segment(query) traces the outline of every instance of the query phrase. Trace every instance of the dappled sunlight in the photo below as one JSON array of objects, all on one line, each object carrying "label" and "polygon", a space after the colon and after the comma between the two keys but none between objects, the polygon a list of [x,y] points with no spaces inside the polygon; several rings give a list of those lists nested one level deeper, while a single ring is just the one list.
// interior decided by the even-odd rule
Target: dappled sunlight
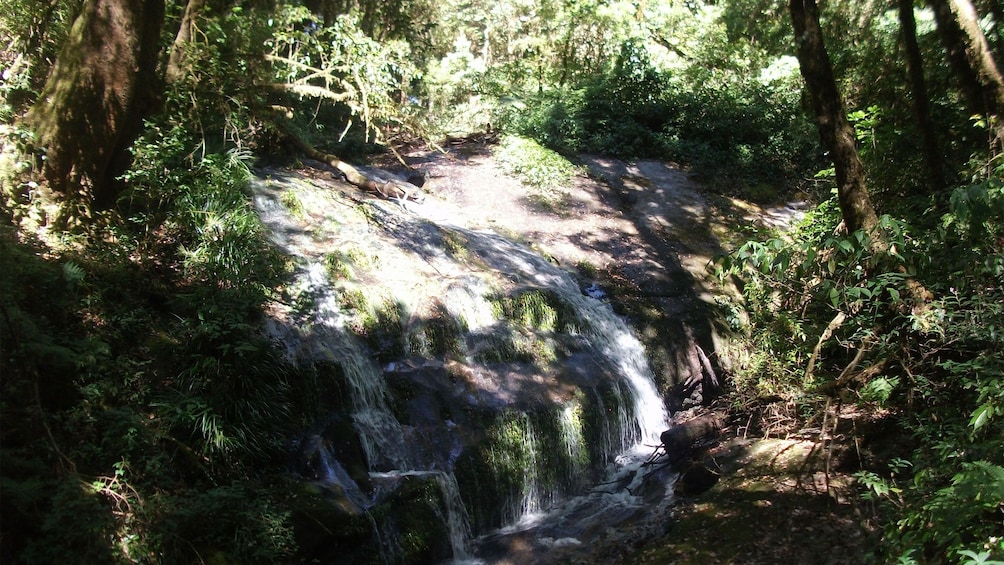
[{"label": "dappled sunlight", "polygon": [[[547,511],[610,472],[638,465],[645,459],[631,448],[656,443],[669,421],[643,346],[607,303],[585,295],[579,281],[549,258],[490,230],[465,227],[458,221],[441,224],[420,215],[421,208],[361,197],[355,189],[336,181],[305,180],[300,174],[270,171],[267,178],[254,180],[255,202],[276,243],[291,259],[294,281],[270,309],[269,333],[284,344],[291,360],[303,367],[334,363],[341,368],[338,388],[348,393],[342,403],[351,415],[360,448],[340,456],[364,461],[371,473],[454,474],[477,534]],[[318,469],[317,445],[328,445],[306,433],[309,477],[346,477]],[[481,485],[486,473],[495,478],[488,492]],[[370,504],[378,506],[390,495],[378,493]],[[611,510],[628,502],[617,497],[609,502]]]}]

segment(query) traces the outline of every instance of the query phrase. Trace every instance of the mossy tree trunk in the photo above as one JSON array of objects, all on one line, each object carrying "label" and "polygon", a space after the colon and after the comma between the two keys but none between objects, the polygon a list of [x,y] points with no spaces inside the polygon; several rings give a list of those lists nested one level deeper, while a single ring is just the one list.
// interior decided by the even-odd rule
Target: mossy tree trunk
[{"label": "mossy tree trunk", "polygon": [[867,191],[864,167],[857,149],[855,132],[846,115],[846,111],[834,77],[832,65],[825,47],[819,21],[819,12],[815,0],[791,0],[789,6],[800,69],[811,98],[819,132],[823,143],[834,163],[839,203],[845,225],[849,233],[860,229],[872,233],[879,222]]},{"label": "mossy tree trunk", "polygon": [[928,0],[934,13],[938,31],[947,52],[949,61],[961,86],[971,113],[989,117],[997,117],[997,122],[993,127],[998,143],[1004,145],[1004,126],[1002,118],[1004,111],[1004,78],[997,65],[988,41],[979,23],[979,16],[970,0]]},{"label": "mossy tree trunk", "polygon": [[39,147],[45,150],[44,172],[49,188],[65,198],[64,214],[77,219],[85,219],[93,212],[113,205],[117,194],[116,177],[124,171],[128,163],[128,148],[141,130],[143,118],[155,108],[160,91],[156,72],[159,36],[164,17],[164,0],[87,0],[71,29],[40,97],[26,117],[27,125],[34,130]]}]

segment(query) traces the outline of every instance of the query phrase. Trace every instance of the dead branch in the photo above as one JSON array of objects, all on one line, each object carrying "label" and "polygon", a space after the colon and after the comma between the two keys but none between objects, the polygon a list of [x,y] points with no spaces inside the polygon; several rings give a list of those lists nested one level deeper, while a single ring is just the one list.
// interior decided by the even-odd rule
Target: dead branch
[{"label": "dead branch", "polygon": [[803,382],[808,383],[813,375],[814,368],[823,344],[832,336],[833,332],[841,326],[846,319],[846,314],[839,312],[831,321],[821,335],[815,346],[807,364],[803,379]]},{"label": "dead branch", "polygon": [[389,200],[404,200],[421,201],[418,187],[407,182],[390,179],[382,179],[369,176],[350,164],[343,161],[334,155],[318,150],[301,138],[288,132],[284,132],[292,144],[307,157],[324,163],[336,169],[343,174],[349,183],[367,192]]}]

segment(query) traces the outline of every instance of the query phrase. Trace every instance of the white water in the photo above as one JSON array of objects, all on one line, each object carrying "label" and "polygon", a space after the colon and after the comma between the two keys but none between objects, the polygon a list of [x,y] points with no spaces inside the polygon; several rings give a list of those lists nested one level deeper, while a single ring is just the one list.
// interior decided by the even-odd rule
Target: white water
[{"label": "white water", "polygon": [[[553,265],[542,257],[497,235],[450,227],[464,235],[469,247],[476,251],[482,260],[503,272],[527,281],[536,287],[553,291],[576,312],[583,322],[580,332],[602,355],[602,362],[628,385],[634,400],[634,416],[638,437],[624,437],[622,449],[638,444],[657,446],[660,442],[659,435],[668,427],[668,414],[654,384],[654,374],[648,362],[644,347],[621,318],[614,313],[608,304],[584,295],[569,274]],[[473,329],[483,327],[495,320],[485,297],[487,289],[468,285],[462,291],[450,296],[449,307],[463,317]]]},{"label": "white water", "polygon": [[[455,476],[449,471],[430,471],[416,458],[406,440],[403,428],[389,408],[389,391],[380,368],[369,357],[369,352],[345,328],[346,320],[321,261],[322,253],[315,234],[301,228],[278,201],[278,193],[256,182],[255,204],[276,245],[297,259],[295,292],[312,299],[314,308],[295,331],[301,346],[297,352],[303,361],[325,360],[340,365],[351,388],[352,416],[374,480],[403,475],[434,476],[443,494],[445,516],[455,559],[468,559],[471,536],[467,510],[463,506]],[[659,442],[659,434],[668,427],[668,415],[655,387],[643,346],[606,303],[583,295],[572,277],[536,254],[495,234],[474,231],[439,223],[440,229],[460,233],[478,261],[524,286],[552,290],[579,315],[581,336],[598,352],[596,362],[623,382],[609,388],[616,401],[606,407],[597,392],[595,400],[610,416],[603,438],[602,453],[618,456],[609,471],[612,478],[637,486],[641,476],[636,469]],[[541,485],[536,458],[530,460],[520,498],[509,502],[516,505],[503,513],[512,521],[503,534],[533,528],[552,535],[550,544],[570,545],[590,532],[588,524],[611,523],[638,510],[639,501],[623,489],[613,493],[595,493],[563,503]],[[487,297],[493,290],[479,278],[472,275],[448,286],[443,301],[451,315],[473,333],[497,324],[495,311]],[[561,407],[559,419],[565,451],[576,465],[586,460],[584,439],[572,404]],[[394,218],[384,221],[405,233],[421,233],[417,219],[381,202],[375,214]],[[537,452],[535,430],[524,413],[522,448],[533,457]],[[632,402],[625,402],[621,395],[630,395]],[[586,472],[578,466],[574,472]]]},{"label": "white water", "polygon": [[[370,358],[362,346],[345,328],[346,321],[323,265],[306,257],[306,242],[290,235],[295,222],[277,201],[276,194],[259,190],[255,197],[255,203],[263,222],[270,230],[274,242],[297,260],[294,276],[296,291],[314,302],[309,318],[300,322],[308,325],[299,341],[310,346],[303,354],[309,355],[311,361],[328,361],[340,365],[350,386],[353,406],[352,418],[359,436],[372,476],[377,479],[380,475],[376,470],[434,476],[441,489],[445,504],[445,522],[450,532],[451,547],[455,559],[467,559],[467,547],[471,536],[466,513],[452,472],[428,471],[418,469],[404,440],[401,424],[395,418],[388,405],[389,392],[381,370]],[[342,487],[351,498],[362,495],[358,488],[344,488],[345,484],[356,485],[337,461],[326,450],[320,450],[327,480]],[[389,544],[380,539],[379,529],[370,516],[382,553]],[[279,337],[290,340],[289,334]],[[366,508],[371,501],[359,506]]]}]

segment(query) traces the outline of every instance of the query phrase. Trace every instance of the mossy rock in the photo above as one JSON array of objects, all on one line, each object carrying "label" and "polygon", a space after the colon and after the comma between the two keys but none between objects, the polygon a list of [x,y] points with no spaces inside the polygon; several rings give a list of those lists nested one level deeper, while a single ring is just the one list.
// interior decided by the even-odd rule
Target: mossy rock
[{"label": "mossy rock", "polygon": [[299,556],[304,562],[339,563],[378,563],[380,552],[377,542],[378,538],[363,510],[353,503],[340,489],[327,487],[316,483],[300,482],[293,485],[288,501],[290,516]]}]

